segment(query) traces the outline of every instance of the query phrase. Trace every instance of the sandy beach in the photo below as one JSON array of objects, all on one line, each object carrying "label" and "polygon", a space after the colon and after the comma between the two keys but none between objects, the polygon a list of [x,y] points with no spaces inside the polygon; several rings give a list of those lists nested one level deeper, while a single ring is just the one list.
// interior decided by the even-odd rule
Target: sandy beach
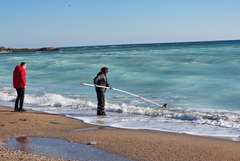
[{"label": "sandy beach", "polygon": [[[110,153],[135,160],[148,161],[164,160],[168,161],[175,160],[209,160],[213,161],[228,160],[240,160],[240,142],[200,137],[163,132],[144,130],[139,130],[113,129],[94,125],[90,125],[78,120],[59,115],[49,114],[30,110],[25,112],[13,112],[13,109],[4,106],[0,106],[0,143],[1,145],[9,139],[12,138],[16,138],[22,136],[35,137],[56,138],[76,143],[87,144],[92,141],[97,142],[97,145],[91,145],[92,147],[100,149]],[[35,155],[24,152],[6,149],[0,146],[0,160],[61,160],[56,158],[52,158]],[[76,129],[84,129],[86,128],[94,128],[90,130],[70,131]],[[56,121],[60,124],[53,124],[52,121]]]}]

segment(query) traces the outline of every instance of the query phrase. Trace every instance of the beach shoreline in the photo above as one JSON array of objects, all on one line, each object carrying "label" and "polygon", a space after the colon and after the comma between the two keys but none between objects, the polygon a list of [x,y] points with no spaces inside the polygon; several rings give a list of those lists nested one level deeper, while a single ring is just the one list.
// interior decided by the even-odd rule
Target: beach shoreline
[{"label": "beach shoreline", "polygon": [[[106,128],[102,126],[92,125],[84,123],[82,121],[59,115],[29,110],[25,112],[13,112],[13,108],[2,106],[0,106],[0,145],[1,145],[9,139],[12,138],[16,138],[22,136],[34,137],[53,138],[65,140],[71,142],[85,144],[85,145],[92,141],[97,142],[97,145],[91,145],[92,147],[100,149],[110,153],[135,160],[214,160],[240,160],[240,142],[231,141],[218,139],[187,135],[147,130],[134,130],[111,128]],[[1,155],[0,160],[14,160],[10,157],[18,158],[21,154],[21,157],[31,160],[40,156],[6,149],[0,146],[0,153]],[[53,158],[46,157],[44,160],[53,160]],[[89,130],[81,130],[71,131],[77,129],[91,129]],[[52,121],[56,121],[60,124],[53,124]]]}]

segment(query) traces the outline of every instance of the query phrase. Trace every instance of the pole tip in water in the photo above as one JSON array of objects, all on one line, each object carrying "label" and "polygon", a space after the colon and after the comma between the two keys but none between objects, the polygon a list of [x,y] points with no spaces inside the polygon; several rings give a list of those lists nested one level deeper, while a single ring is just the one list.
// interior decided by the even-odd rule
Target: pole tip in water
[{"label": "pole tip in water", "polygon": [[165,104],[161,107],[166,108],[167,108],[167,104]]},{"label": "pole tip in water", "polygon": [[84,83],[79,83],[82,85],[84,85]]}]

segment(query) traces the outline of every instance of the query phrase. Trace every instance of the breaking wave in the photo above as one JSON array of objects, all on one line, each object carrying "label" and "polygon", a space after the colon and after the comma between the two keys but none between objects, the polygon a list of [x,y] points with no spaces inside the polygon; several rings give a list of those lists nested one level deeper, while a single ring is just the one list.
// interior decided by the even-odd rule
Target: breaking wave
[{"label": "breaking wave", "polygon": [[[165,109],[161,108],[155,109],[155,108],[136,106],[132,105],[128,105],[124,103],[120,104],[112,104],[106,102],[106,111],[113,113],[121,113],[125,115],[131,119],[131,116],[139,116],[153,118],[157,118],[165,120],[169,122],[177,122],[181,121],[186,122],[198,124],[206,124],[216,126],[231,128],[240,128],[240,112],[235,112],[223,110],[199,109],[190,108],[170,107]],[[65,97],[59,94],[50,93],[46,93],[40,96],[36,95],[26,94],[25,99],[25,104],[28,104],[37,107],[45,108],[52,107],[56,108],[57,110],[72,109],[76,109],[85,111],[89,111],[96,110],[97,105],[96,102],[88,101],[81,99],[73,99]],[[0,102],[14,102],[16,98],[16,93],[5,91],[0,91]]]}]

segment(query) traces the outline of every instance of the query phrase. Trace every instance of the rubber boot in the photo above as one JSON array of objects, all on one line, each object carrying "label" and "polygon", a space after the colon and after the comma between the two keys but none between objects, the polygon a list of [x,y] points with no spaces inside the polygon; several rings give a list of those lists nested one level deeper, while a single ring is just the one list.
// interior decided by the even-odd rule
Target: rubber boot
[{"label": "rubber boot", "polygon": [[101,109],[101,115],[106,115],[105,110],[105,108],[103,107],[99,108]]},{"label": "rubber boot", "polygon": [[99,106],[97,108],[97,115],[101,115],[101,110]]},{"label": "rubber boot", "polygon": [[106,115],[105,110],[105,108],[103,107],[98,107],[97,110],[97,115]]}]

